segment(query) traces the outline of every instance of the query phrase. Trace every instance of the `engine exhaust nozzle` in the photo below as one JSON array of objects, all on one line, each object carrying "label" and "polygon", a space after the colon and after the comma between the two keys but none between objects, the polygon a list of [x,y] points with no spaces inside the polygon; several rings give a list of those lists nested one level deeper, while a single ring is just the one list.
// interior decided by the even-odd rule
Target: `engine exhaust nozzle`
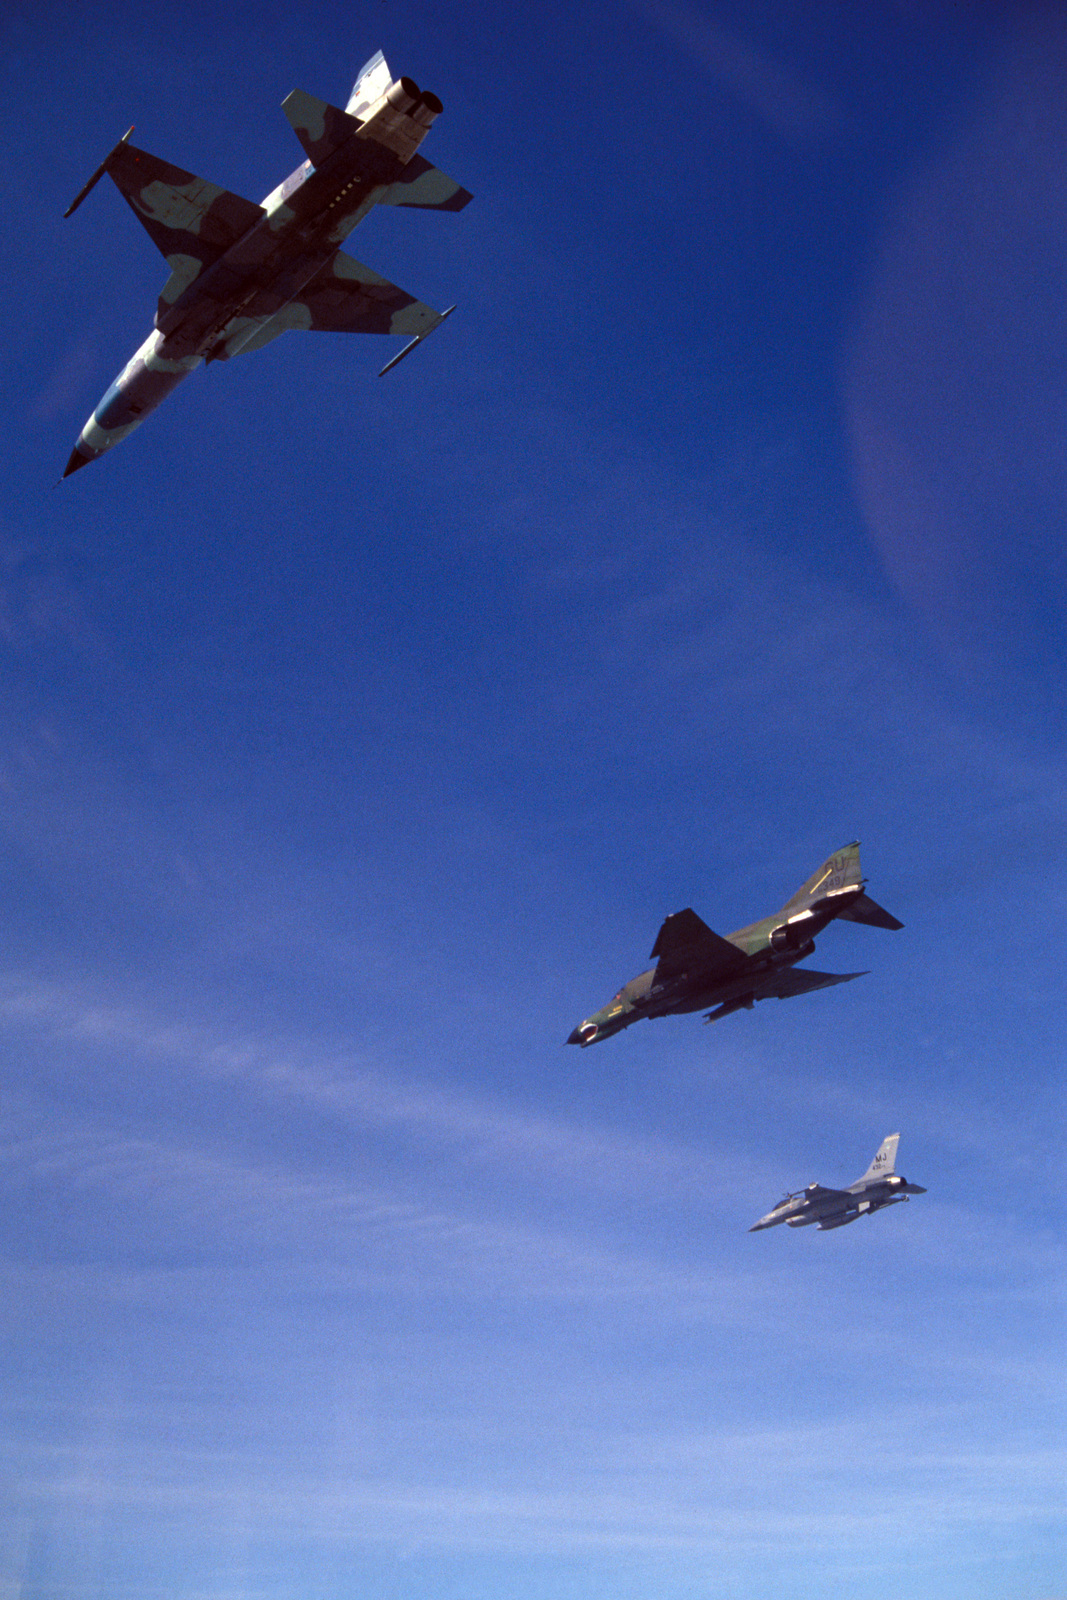
[{"label": "engine exhaust nozzle", "polygon": [[424,128],[428,128],[436,118],[443,110],[443,104],[436,95],[428,91],[423,91],[418,104],[410,112],[412,119]]},{"label": "engine exhaust nozzle", "polygon": [[385,95],[385,101],[391,107],[410,116],[421,100],[421,91],[411,78],[402,77],[391,84]]}]

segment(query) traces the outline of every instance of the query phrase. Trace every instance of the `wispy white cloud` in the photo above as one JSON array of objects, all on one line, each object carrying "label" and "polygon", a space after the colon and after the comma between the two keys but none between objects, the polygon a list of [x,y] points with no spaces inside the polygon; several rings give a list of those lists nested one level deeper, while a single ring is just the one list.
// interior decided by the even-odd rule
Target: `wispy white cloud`
[{"label": "wispy white cloud", "polygon": [[[0,1022],[13,1038],[29,1034],[50,1045],[116,1053],[134,1072],[159,1068],[186,1083],[235,1084],[255,1102],[282,1116],[287,1103],[315,1112],[356,1133],[393,1130],[418,1141],[434,1159],[437,1186],[453,1205],[462,1180],[481,1168],[563,1184],[576,1201],[583,1194],[699,1206],[705,1215],[728,1213],[734,1227],[739,1195],[775,1196],[786,1180],[769,1157],[740,1156],[704,1130],[701,1145],[517,1109],[505,1102],[412,1078],[367,1056],[300,1039],[231,1034],[194,1020],[179,1022],[76,984],[35,980],[9,973],[0,977]],[[66,1184],[107,1178],[128,1193],[197,1192],[225,1215],[258,1210],[277,1219],[288,1206],[363,1222],[388,1220],[410,1232],[436,1225],[445,1234],[477,1239],[498,1260],[541,1261],[544,1280],[562,1286],[575,1277],[608,1288],[639,1280],[644,1269],[576,1257],[551,1261],[560,1243],[511,1232],[495,1237],[481,1216],[472,1235],[468,1211],[431,1212],[417,1185],[403,1198],[285,1167],[249,1165],[222,1151],[174,1146],[158,1139],[119,1139],[77,1125],[66,1135],[50,1110],[45,1130],[22,1124],[11,1133],[11,1167],[53,1167]],[[944,1262],[944,1239],[950,1236],[956,1266],[988,1260],[991,1249],[1010,1252],[1018,1264],[1060,1275],[1064,1258],[1049,1230],[1026,1227],[982,1202],[980,1189],[970,1204],[946,1204],[936,1198],[936,1172],[917,1174],[935,1193],[922,1201],[924,1223],[899,1234],[895,1247],[916,1262]],[[806,1071],[801,1082],[741,1049],[722,1070],[724,1084],[749,1079],[754,1090],[811,1112],[813,1106],[888,1129],[896,1107],[888,1098],[879,1110],[879,1092],[862,1069],[850,1080]],[[980,1154],[998,1170],[1013,1162],[1010,1149],[1001,1161],[1002,1117],[959,1108],[928,1093],[911,1112],[910,1133],[940,1149]],[[846,1172],[799,1174],[797,1180],[845,1181]],[[693,1284],[667,1274],[683,1302],[691,1296]],[[1033,1153],[1019,1148],[1012,1168],[1032,1167]],[[853,1162],[858,1173],[864,1152],[856,1151]]]},{"label": "wispy white cloud", "polygon": [[[167,1249],[195,1253],[207,1244],[229,1256],[284,1251],[309,1265],[319,1286],[329,1280],[349,1293],[375,1285],[406,1293],[578,1301],[593,1305],[623,1300],[670,1310],[672,1318],[727,1324],[748,1321],[769,1292],[760,1275],[705,1266],[694,1269],[536,1224],[482,1217],[474,1210],[428,1204],[399,1184],[387,1192],[356,1182],[239,1161],[222,1153],[144,1139],[117,1138],[85,1126],[25,1133],[9,1124],[4,1142],[6,1184],[13,1187],[33,1178],[67,1194],[96,1195],[112,1209],[139,1220],[123,1229],[126,1256]],[[133,1267],[105,1266],[103,1284],[141,1294],[144,1273]],[[61,1293],[65,1274],[62,1269],[52,1277]]]},{"label": "wispy white cloud", "polygon": [[705,10],[676,0],[627,0],[633,10],[681,47],[687,57],[762,121],[790,140],[810,141],[838,127],[841,115],[831,98],[822,87],[721,24]]},{"label": "wispy white cloud", "polygon": [[748,1165],[711,1146],[684,1145],[647,1135],[639,1139],[608,1127],[596,1128],[532,1113],[523,1114],[487,1099],[392,1075],[372,1065],[365,1052],[337,1052],[299,1039],[258,1038],[252,1032],[234,1036],[195,1022],[173,1022],[136,1006],[94,996],[80,985],[24,979],[11,973],[0,980],[0,1015],[10,1026],[28,1028],[41,1037],[130,1052],[136,1059],[174,1064],[213,1080],[238,1080],[274,1100],[294,1100],[370,1126],[405,1128],[438,1144],[467,1145],[488,1161],[511,1162],[517,1158],[568,1174],[573,1181],[610,1191],[676,1187],[707,1192],[752,1175]]},{"label": "wispy white cloud", "polygon": [[[1055,1395],[1055,1375],[1037,1360],[997,1373],[997,1409],[976,1428],[971,1401],[857,1402],[850,1384],[823,1421],[767,1426],[725,1420],[716,1393],[729,1384],[737,1352],[757,1340],[766,1360],[806,1365],[833,1359],[839,1374],[863,1352],[881,1371],[889,1326],[894,1356],[936,1387],[937,1369],[959,1386],[956,1347],[929,1352],[929,1328],[912,1329],[880,1295],[870,1307],[855,1306],[849,1282],[809,1252],[807,1271],[762,1263],[741,1271],[679,1266],[664,1249],[646,1252],[582,1232],[422,1200],[398,1182],[391,1190],[182,1142],[123,1136],[88,1120],[44,1118],[17,1107],[7,1110],[3,1171],[13,1194],[32,1180],[142,1225],[180,1254],[183,1240],[240,1241],[240,1259],[164,1266],[114,1259],[3,1264],[0,1297],[8,1312],[59,1330],[84,1316],[97,1344],[116,1340],[122,1364],[106,1400],[52,1385],[46,1405],[8,1406],[0,1433],[7,1452],[19,1461],[17,1500],[76,1529],[82,1521],[136,1534],[146,1526],[204,1538],[295,1536],[336,1546],[418,1544],[429,1550],[558,1556],[627,1551],[651,1559],[818,1551],[931,1550],[949,1537],[988,1538],[998,1528],[1041,1527],[1058,1514],[1064,1458],[1032,1425],[997,1426],[1007,1406],[1021,1419],[1033,1394]],[[496,1327],[492,1336],[444,1339],[424,1319],[406,1316],[372,1332],[366,1305],[384,1287],[396,1306],[416,1296],[461,1304],[464,1328],[483,1305]],[[543,1354],[516,1329],[554,1303],[570,1318],[595,1313],[587,1334],[553,1332]],[[650,1335],[685,1345],[698,1327],[698,1346],[650,1365],[636,1353]],[[129,1313],[157,1354],[131,1358],[121,1329]],[[601,1371],[603,1354],[619,1334],[636,1354],[619,1357]],[[977,1351],[963,1387],[989,1394]],[[802,1303],[819,1315],[797,1323]],[[813,1276],[806,1303],[797,1283]]]},{"label": "wispy white cloud", "polygon": [[895,1549],[929,1549],[951,1532],[989,1533],[999,1525],[1039,1525],[1062,1514],[1063,1451],[1005,1448],[964,1456],[918,1444],[946,1420],[934,1410],[896,1420],[896,1443],[880,1439],[877,1452],[867,1447],[875,1418],[865,1413],[831,1426],[663,1439],[607,1434],[592,1448],[567,1435],[564,1481],[551,1484],[562,1463],[533,1458],[522,1490],[494,1480],[493,1470],[483,1470],[465,1487],[435,1480],[426,1472],[396,1480],[333,1463],[328,1473],[300,1468],[272,1472],[261,1459],[239,1453],[144,1450],[128,1461],[110,1449],[59,1450],[34,1462],[28,1495],[65,1503],[70,1510],[91,1503],[118,1519],[150,1513],[168,1523],[195,1518],[201,1529],[262,1537],[265,1528],[298,1529],[313,1540],[415,1540],[432,1548],[552,1553],[622,1549],[655,1554],[869,1549],[883,1541]]}]

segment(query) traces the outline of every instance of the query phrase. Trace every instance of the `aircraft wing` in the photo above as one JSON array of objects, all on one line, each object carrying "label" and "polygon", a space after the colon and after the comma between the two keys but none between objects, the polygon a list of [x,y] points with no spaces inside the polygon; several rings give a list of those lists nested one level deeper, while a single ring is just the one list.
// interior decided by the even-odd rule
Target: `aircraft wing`
[{"label": "aircraft wing", "polygon": [[414,335],[427,331],[440,319],[438,313],[343,251],[338,251],[332,259],[304,289],[297,300],[310,311],[310,331],[382,333]]},{"label": "aircraft wing", "polygon": [[667,917],[661,928],[650,955],[659,959],[654,980],[659,982],[684,972],[711,978],[728,976],[738,973],[748,965],[748,957],[736,946],[712,931],[691,908]]},{"label": "aircraft wing", "polygon": [[782,999],[850,981],[867,973],[831,974],[800,967],[792,967],[779,970],[771,975],[756,989],[757,999],[776,997]]},{"label": "aircraft wing", "polygon": [[340,250],[304,288],[275,315],[261,319],[258,331],[247,337],[247,323],[237,326],[233,335],[233,354],[247,353],[260,349],[287,330],[387,334],[417,336],[431,331],[442,319],[439,313],[344,252]]},{"label": "aircraft wing", "polygon": [[106,169],[119,190],[162,254],[168,258],[175,254],[191,255],[200,261],[202,267],[212,264],[266,214],[260,206],[127,143],[122,144],[109,156]]},{"label": "aircraft wing", "polygon": [[857,1197],[849,1191],[838,1190],[815,1183],[809,1186],[804,1192],[804,1198],[815,1201],[839,1200],[845,1205],[852,1207],[857,1204]]}]

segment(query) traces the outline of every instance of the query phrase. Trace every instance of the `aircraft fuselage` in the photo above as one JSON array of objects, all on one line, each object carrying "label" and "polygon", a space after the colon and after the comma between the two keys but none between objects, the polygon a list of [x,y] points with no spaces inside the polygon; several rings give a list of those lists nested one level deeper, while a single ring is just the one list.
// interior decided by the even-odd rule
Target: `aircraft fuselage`
[{"label": "aircraft fuselage", "polygon": [[375,145],[371,138],[356,135],[329,157],[320,169],[307,160],[262,202],[266,215],[184,291],[168,312],[155,319],[164,341],[157,347],[161,357],[235,355],[240,347],[233,319],[247,318],[250,337],[260,318],[277,314],[320,272],[398,173],[402,163],[394,153]]},{"label": "aircraft fuselage", "polygon": [[832,911],[795,919],[789,930],[789,941],[774,949],[773,936],[784,925],[780,915],[766,918],[726,936],[727,941],[749,958],[744,970],[736,976],[707,982],[698,971],[691,974],[684,972],[657,983],[655,967],[626,983],[607,1006],[587,1019],[581,1028],[596,1027],[595,1039],[601,1039],[643,1019],[696,1012],[723,1005],[731,1009],[745,1003],[745,997],[774,972],[791,967],[815,951],[814,939],[837,914]]}]

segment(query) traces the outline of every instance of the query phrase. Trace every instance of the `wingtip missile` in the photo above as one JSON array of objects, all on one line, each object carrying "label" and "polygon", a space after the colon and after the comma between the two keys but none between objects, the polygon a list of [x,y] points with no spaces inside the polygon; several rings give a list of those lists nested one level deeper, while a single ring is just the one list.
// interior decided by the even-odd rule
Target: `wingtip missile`
[{"label": "wingtip missile", "polygon": [[413,339],[394,357],[381,369],[378,375],[382,377],[399,363],[406,356],[420,344],[448,318],[456,308],[455,304],[440,314],[436,322]]},{"label": "wingtip missile", "polygon": [[63,215],[65,219],[71,217],[107,170],[108,164],[116,153],[129,139],[134,129],[134,124],[127,131],[108,154],[81,189]]}]

